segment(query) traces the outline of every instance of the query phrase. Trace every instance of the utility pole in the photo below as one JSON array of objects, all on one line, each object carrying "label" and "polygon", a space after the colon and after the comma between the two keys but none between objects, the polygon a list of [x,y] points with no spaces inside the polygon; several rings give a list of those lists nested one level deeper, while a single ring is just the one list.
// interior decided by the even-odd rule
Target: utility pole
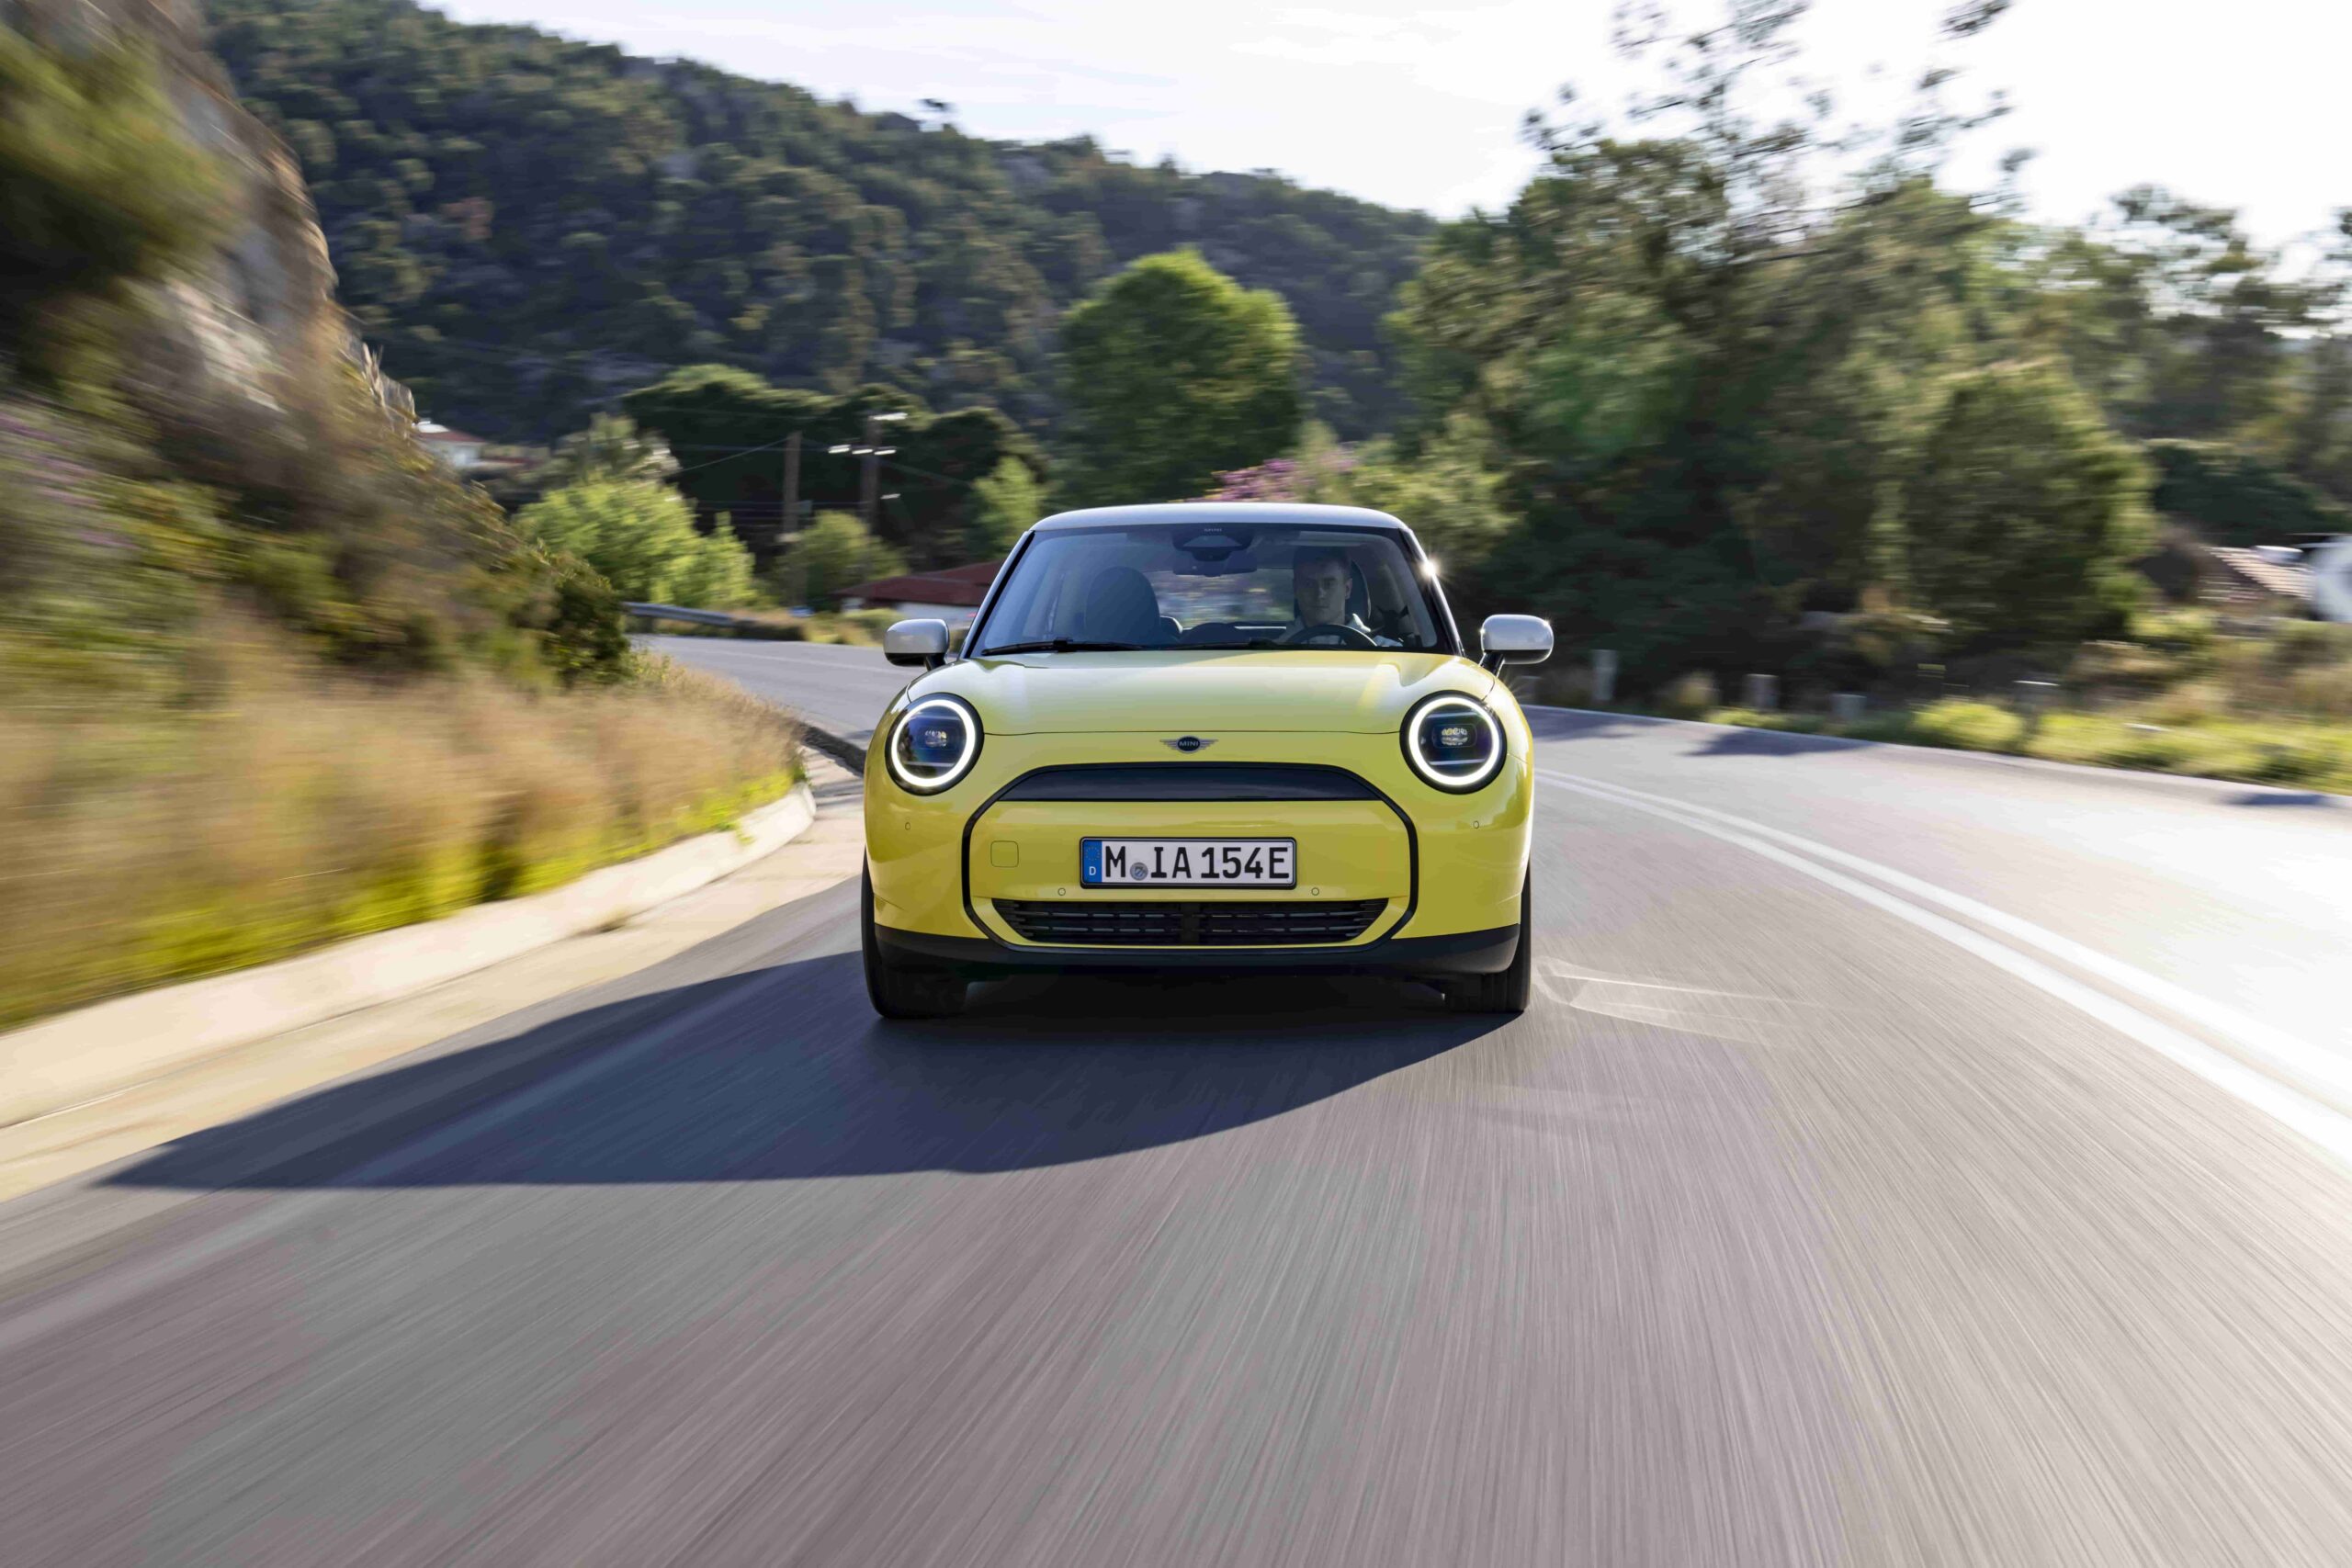
[{"label": "utility pole", "polygon": [[862,457],[861,515],[864,525],[870,533],[875,529],[877,519],[878,469],[880,457],[896,454],[896,448],[878,446],[878,427],[882,423],[902,421],[908,417],[904,412],[867,414],[864,444],[855,446],[835,446],[828,449],[834,454],[846,453]]},{"label": "utility pole", "polygon": [[782,510],[775,536],[776,549],[780,551],[784,543],[797,529],[800,454],[802,432],[796,430],[789,434],[785,448]]},{"label": "utility pole", "polygon": [[878,434],[878,417],[870,413],[866,418],[865,442],[861,451],[862,460],[860,515],[869,534],[873,532],[876,520],[878,487],[878,473],[880,452],[876,445]]}]

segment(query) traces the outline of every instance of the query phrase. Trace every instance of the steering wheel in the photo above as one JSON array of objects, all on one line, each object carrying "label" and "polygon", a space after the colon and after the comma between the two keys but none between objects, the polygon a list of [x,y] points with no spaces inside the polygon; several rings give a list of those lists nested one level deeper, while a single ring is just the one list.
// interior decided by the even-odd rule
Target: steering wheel
[{"label": "steering wheel", "polygon": [[1295,646],[1336,646],[1370,650],[1379,646],[1371,636],[1350,626],[1327,623],[1304,626],[1282,639],[1285,644]]}]

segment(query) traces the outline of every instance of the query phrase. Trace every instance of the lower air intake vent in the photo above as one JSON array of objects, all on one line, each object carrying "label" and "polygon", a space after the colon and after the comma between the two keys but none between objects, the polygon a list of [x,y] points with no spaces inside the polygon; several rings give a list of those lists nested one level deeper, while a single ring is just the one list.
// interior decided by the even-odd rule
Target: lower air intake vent
[{"label": "lower air intake vent", "polygon": [[1020,936],[1030,942],[1069,945],[1216,946],[1341,943],[1359,937],[1385,907],[1385,900],[1240,903],[1195,901],[1170,902],[1019,901],[998,899],[993,907]]}]

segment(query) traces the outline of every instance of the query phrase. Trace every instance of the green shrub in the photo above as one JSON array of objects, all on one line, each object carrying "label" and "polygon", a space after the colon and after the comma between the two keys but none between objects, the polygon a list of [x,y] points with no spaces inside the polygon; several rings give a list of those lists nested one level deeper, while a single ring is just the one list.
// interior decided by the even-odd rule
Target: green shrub
[{"label": "green shrub", "polygon": [[2211,752],[2191,732],[2165,729],[2127,730],[2106,740],[2092,754],[2091,759],[2104,765],[2154,771],[2175,771],[2201,750]]},{"label": "green shrub", "polygon": [[1670,681],[1657,694],[1654,703],[1658,711],[1672,716],[1699,717],[1718,707],[1721,703],[1720,689],[1713,674],[1703,671],[1690,671]]},{"label": "green shrub", "polygon": [[2007,751],[2015,750],[2026,732],[2025,721],[2015,713],[1988,704],[1967,701],[1945,701],[1929,705],[1910,716],[1905,737],[1915,743],[1983,751]]},{"label": "green shrub", "polygon": [[2072,691],[2095,698],[2153,694],[2169,689],[2199,671],[2205,660],[2135,641],[2101,640],[2083,643],[2066,671],[2064,683]]},{"label": "green shrub", "polygon": [[1766,712],[1739,707],[1725,707],[1709,711],[1703,716],[1707,722],[1789,733],[1817,734],[1829,728],[1827,721],[1818,715],[1781,711]]},{"label": "green shrub", "polygon": [[2160,438],[2145,444],[2158,478],[2150,502],[2157,512],[2193,522],[2204,536],[2217,543],[2246,545],[2276,541],[2297,534],[2352,532],[2352,511],[2266,459],[2223,444]]},{"label": "green shrub", "polygon": [[1861,719],[1839,728],[1838,733],[1852,739],[1898,743],[1928,743],[1915,741],[1911,729],[1912,716],[1907,710],[1885,709],[1866,714]]},{"label": "green shrub", "polygon": [[2332,741],[2316,738],[2285,738],[2257,741],[2242,776],[2262,783],[2294,785],[2319,785],[2337,778],[2352,778],[2352,741],[2339,737]]}]

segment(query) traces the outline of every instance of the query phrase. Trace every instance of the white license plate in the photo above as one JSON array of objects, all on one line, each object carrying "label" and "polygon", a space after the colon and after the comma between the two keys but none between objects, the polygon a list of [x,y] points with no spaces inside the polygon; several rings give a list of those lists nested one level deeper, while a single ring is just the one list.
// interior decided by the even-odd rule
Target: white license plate
[{"label": "white license plate", "polygon": [[1261,839],[1089,839],[1081,840],[1081,883],[1087,886],[1229,886],[1285,888],[1296,886],[1295,840]]}]

